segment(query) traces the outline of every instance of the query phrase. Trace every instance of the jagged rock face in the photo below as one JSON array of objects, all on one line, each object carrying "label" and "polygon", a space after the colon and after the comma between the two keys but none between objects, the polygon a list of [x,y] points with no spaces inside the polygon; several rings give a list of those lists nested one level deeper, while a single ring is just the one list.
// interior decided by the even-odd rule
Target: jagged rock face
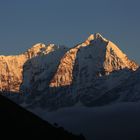
[{"label": "jagged rock face", "polygon": [[[51,81],[50,83],[50,87],[54,87],[67,86],[72,84],[73,80],[73,76],[74,66],[78,64],[76,64],[76,59],[78,59],[77,57],[80,50],[82,50],[82,48],[84,48],[90,45],[91,40],[95,39],[94,38],[94,37],[92,34],[86,41],[79,45],[71,49],[66,53],[62,59],[61,58],[60,64],[56,73],[54,77]],[[80,59],[82,59],[83,56],[82,55]],[[105,43],[106,45],[106,42]]]},{"label": "jagged rock face", "polygon": [[[136,63],[128,59],[128,58],[117,46],[110,41],[102,37],[100,34],[96,33],[89,36],[86,41],[72,48],[68,49],[63,46],[56,46],[52,44],[46,47],[44,44],[38,44],[33,47],[23,54],[16,56],[0,56],[0,59],[5,58],[0,61],[2,69],[2,71],[0,74],[2,80],[0,80],[1,84],[1,89],[11,91],[21,91],[24,95],[27,94],[30,96],[18,97],[13,96],[12,99],[13,100],[20,104],[23,103],[27,107],[36,107],[56,109],[58,108],[75,105],[77,103],[83,104],[87,106],[92,106],[101,104],[103,105],[113,101],[117,99],[119,95],[117,94],[105,94],[117,87],[131,76],[132,72],[137,70],[138,66]],[[9,66],[5,68],[5,64]]]},{"label": "jagged rock face", "polygon": [[50,44],[46,46],[45,44],[39,43],[35,45],[31,48],[30,49],[29,48],[25,54],[28,55],[28,56],[30,59],[36,56],[38,56],[48,54],[58,48],[59,47],[53,44]]},{"label": "jagged rock face", "polygon": [[72,74],[75,61],[76,57],[79,47],[78,45],[78,47],[71,49],[66,53],[62,59],[61,58],[60,64],[54,77],[51,81],[50,86],[52,87],[57,86],[55,87],[60,86],[70,85],[72,82]]},{"label": "jagged rock face", "polygon": [[23,55],[15,56],[0,56],[0,68],[1,66],[0,73],[0,90],[7,91],[18,91],[19,89],[19,85],[21,84],[22,80],[22,67],[23,65],[26,61],[28,59],[27,56],[22,54]]},{"label": "jagged rock face", "polygon": [[87,82],[92,82],[95,77],[109,74],[110,73],[117,70],[121,70],[126,68],[131,70],[134,71],[138,68],[138,65],[134,62],[128,59],[126,55],[114,44],[110,41],[107,40],[98,33],[94,35],[90,35],[90,36],[86,41],[79,45],[69,50],[64,56],[61,60],[57,71],[50,83],[50,87],[58,87],[71,85],[74,81],[74,79],[78,79],[75,81],[79,81],[78,85],[82,82],[83,84],[87,84]]},{"label": "jagged rock face", "polygon": [[73,70],[75,63],[77,55],[77,54],[80,49],[81,48],[85,47],[90,44],[90,39],[91,41],[94,37],[92,34],[86,41],[81,44],[80,44],[73,48],[68,51],[63,57],[60,62],[60,64],[58,68],[56,73],[55,73],[54,77],[51,81],[50,83],[50,87],[56,87],[70,85],[72,84],[73,76]]},{"label": "jagged rock face", "polygon": [[28,51],[20,55],[14,56],[0,56],[0,68],[1,66],[0,73],[0,90],[4,91],[8,91],[19,92],[20,84],[21,84],[23,79],[22,77],[23,70],[23,66],[26,62],[27,61],[32,58],[37,56],[41,56],[49,53],[55,50],[56,46],[52,44],[48,46],[46,46],[43,44],[39,43],[39,44],[34,45],[31,49],[27,50]]},{"label": "jagged rock face", "polygon": [[106,52],[104,64],[104,68],[105,72],[109,73],[113,71],[122,69],[127,68],[134,71],[137,70],[138,66],[134,61],[129,60],[127,56],[113,43],[110,40],[108,44],[106,47]]},{"label": "jagged rock face", "polygon": [[62,57],[66,52],[68,49],[64,46],[54,46],[54,50],[52,51],[52,47],[49,46],[49,50],[50,48],[51,52],[49,51],[50,52],[46,55],[40,55],[29,60],[24,64],[23,71],[23,81],[21,85],[20,91],[24,93],[31,93],[35,94],[37,92],[42,93],[48,87],[49,83],[56,71]]}]

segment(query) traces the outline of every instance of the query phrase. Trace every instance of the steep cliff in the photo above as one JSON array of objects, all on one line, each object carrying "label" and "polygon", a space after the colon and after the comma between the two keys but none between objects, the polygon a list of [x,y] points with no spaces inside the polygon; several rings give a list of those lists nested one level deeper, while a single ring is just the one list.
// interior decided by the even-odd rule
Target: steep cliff
[{"label": "steep cliff", "polygon": [[23,81],[23,67],[26,62],[33,58],[40,56],[46,55],[58,49],[59,47],[52,44],[51,44],[47,46],[44,44],[39,43],[35,45],[30,49],[29,49],[24,53],[19,55],[13,56],[5,56],[1,55],[0,58],[0,90],[3,91],[11,91],[18,92],[20,90],[20,86]]}]

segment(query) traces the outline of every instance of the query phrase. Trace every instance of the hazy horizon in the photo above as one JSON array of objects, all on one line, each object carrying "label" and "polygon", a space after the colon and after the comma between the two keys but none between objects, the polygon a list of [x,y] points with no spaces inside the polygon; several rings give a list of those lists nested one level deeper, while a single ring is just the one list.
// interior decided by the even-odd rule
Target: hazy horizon
[{"label": "hazy horizon", "polygon": [[79,0],[75,1],[73,0],[69,1],[63,0],[56,1],[52,0],[39,0],[41,1],[33,0],[28,1],[14,0],[13,1],[7,0],[1,0],[0,5],[0,16],[1,20],[0,25],[1,29],[0,36],[0,55],[12,55],[21,53],[25,51],[33,45],[39,42],[47,44],[52,43],[61,45],[65,45],[69,47],[73,47],[76,44],[85,40],[90,34],[98,32],[108,39],[117,44],[122,51],[127,54],[129,58],[134,60],[140,64],[140,58],[139,54],[140,48],[140,44],[139,39],[140,29],[138,28],[140,24],[140,8],[139,10],[140,1],[137,0],[129,1],[120,0],[116,1],[108,0],[104,1],[102,0],[98,1],[92,0],[85,0],[81,1]]}]

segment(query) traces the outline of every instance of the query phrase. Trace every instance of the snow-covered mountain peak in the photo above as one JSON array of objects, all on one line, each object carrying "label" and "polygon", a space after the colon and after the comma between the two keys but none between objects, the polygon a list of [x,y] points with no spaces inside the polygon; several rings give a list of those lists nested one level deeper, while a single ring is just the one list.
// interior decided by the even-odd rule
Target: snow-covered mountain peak
[{"label": "snow-covered mountain peak", "polygon": [[90,41],[94,40],[94,34],[91,34],[88,38],[87,40]]},{"label": "snow-covered mountain peak", "polygon": [[100,33],[94,33],[96,34],[92,34],[80,45],[83,47],[93,44],[94,44],[95,40],[96,41],[100,42],[101,41],[105,43],[110,42],[108,40],[103,37]]},{"label": "snow-covered mountain peak", "polygon": [[42,43],[35,43],[37,44],[33,45],[31,49],[35,48],[33,49],[35,49],[43,47],[46,47],[46,45]]},{"label": "snow-covered mountain peak", "polygon": [[34,45],[29,49],[27,50],[29,51],[36,52],[41,50],[39,49],[46,48],[46,45],[42,43],[38,43]]},{"label": "snow-covered mountain peak", "polygon": [[[54,54],[56,54],[56,58],[57,56],[59,60],[60,59],[59,57],[64,54],[64,53],[67,49],[65,48],[67,47],[59,46],[52,44],[46,45],[42,43],[38,43],[34,45],[24,53],[18,55],[12,56],[0,56],[0,68],[1,66],[0,73],[0,90],[3,91],[14,91],[19,92],[20,84],[22,83],[23,77],[23,68],[26,63],[30,61],[30,59],[33,59],[32,63],[35,66],[39,63],[43,65],[46,62],[43,62],[46,61],[50,61],[53,62],[52,58]],[[48,58],[47,57],[48,54],[50,59],[51,60],[45,60],[44,58]],[[40,61],[43,59],[44,60],[44,61]],[[57,52],[57,53],[53,53],[53,52]],[[34,59],[35,57],[38,59]],[[49,54],[50,54],[52,55],[50,56]],[[44,57],[42,58],[42,56],[44,56]],[[37,68],[40,69],[40,67]],[[31,66],[30,64],[29,67]]]},{"label": "snow-covered mountain peak", "polygon": [[[97,78],[101,76],[106,75],[107,75],[115,71],[123,70],[124,69],[128,69],[134,71],[139,67],[135,62],[129,59],[128,58],[115,44],[108,40],[102,37],[99,33],[94,33],[96,34],[91,34],[86,41],[79,45],[71,49],[65,54],[61,60],[56,73],[50,83],[50,87],[55,87],[68,86],[73,84],[75,80],[76,79],[80,82],[76,85],[80,85],[81,81],[83,81],[83,84],[88,83],[93,83],[91,82],[96,76]],[[84,76],[87,74],[89,76]]]},{"label": "snow-covered mountain peak", "polygon": [[100,33],[94,33],[96,34],[91,34],[88,38],[87,40],[91,42],[91,41],[96,40],[98,40],[109,41],[103,37]]},{"label": "snow-covered mountain peak", "polygon": [[[118,86],[130,76],[139,67],[136,63],[131,60],[120,50],[118,46],[103,37],[100,33],[96,33],[90,35],[84,42],[79,44],[72,48],[67,48],[64,46],[59,46],[52,44],[44,45],[46,44],[39,43],[35,45],[24,53],[20,55],[11,57],[7,56],[0,56],[0,90],[5,91],[9,91],[20,92],[24,95],[30,94],[23,99],[24,103],[30,106],[34,106],[38,105],[43,108],[48,107],[57,108],[76,104],[80,102],[85,105],[95,105],[99,103],[104,104],[109,101],[110,102],[118,97],[106,94],[106,92]],[[59,94],[52,94],[57,93]]]},{"label": "snow-covered mountain peak", "polygon": [[59,47],[53,44],[46,45],[41,43],[36,43],[38,44],[35,44],[32,48],[28,49],[26,53],[28,53],[29,57],[30,58],[34,57],[38,55],[45,54],[47,54],[55,50],[55,49],[59,49],[57,48]]},{"label": "snow-covered mountain peak", "polygon": [[105,41],[109,41],[103,37],[100,33],[95,33],[94,36],[95,40],[99,39]]},{"label": "snow-covered mountain peak", "polygon": [[137,64],[133,61],[128,58],[127,55],[120,50],[117,45],[116,46],[113,42],[109,41],[107,46],[106,47],[106,51],[104,64],[104,68],[106,72],[111,72],[116,70],[120,70],[126,68],[127,68],[133,71],[137,70],[138,66],[139,68],[138,64]]}]

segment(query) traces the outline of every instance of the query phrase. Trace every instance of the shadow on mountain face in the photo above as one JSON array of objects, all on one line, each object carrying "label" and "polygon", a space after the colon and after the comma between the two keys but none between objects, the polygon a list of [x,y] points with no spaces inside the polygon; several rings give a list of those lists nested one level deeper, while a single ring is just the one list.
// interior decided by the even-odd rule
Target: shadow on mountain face
[{"label": "shadow on mountain face", "polygon": [[[114,102],[120,98],[120,94],[116,92],[115,94],[109,93],[107,92],[111,89],[117,87],[122,84],[122,82],[126,80],[130,76],[131,76],[133,72],[127,68],[114,71],[108,75],[105,74],[105,71],[103,67],[104,59],[105,56],[101,57],[100,55],[96,58],[98,60],[100,60],[100,66],[98,63],[92,54],[92,47],[88,47],[90,48],[81,48],[77,53],[72,73],[73,77],[73,80],[71,85],[56,87],[50,87],[47,93],[49,93],[48,95],[44,96],[46,98],[40,98],[42,99],[41,104],[44,103],[44,108],[46,107],[47,108],[56,109],[64,107],[69,107],[74,105],[79,102],[85,106],[91,107],[98,106],[103,106]],[[92,65],[93,61],[97,63],[96,65]],[[95,67],[98,64],[99,66],[96,70]],[[101,76],[97,75],[101,73]],[[101,54],[102,53],[98,53],[96,54]],[[103,56],[103,51],[102,54]]]},{"label": "shadow on mountain face", "polygon": [[[49,54],[35,57],[29,60],[24,64],[23,77],[23,82],[21,85],[21,90],[26,98],[19,97],[21,96],[13,97],[13,99],[16,103],[20,104],[24,102],[29,108],[40,107],[46,109],[52,110],[56,110],[59,108],[72,106],[79,102],[86,106],[90,107],[97,106],[103,106],[111,103],[121,97],[118,93],[113,94],[111,93],[107,94],[108,88],[113,88],[121,84],[122,80],[126,79],[131,74],[130,70],[126,69],[115,71],[108,75],[105,75],[105,72],[103,68],[104,59],[105,55],[101,57],[100,55],[96,58],[100,60],[100,65],[95,69],[96,64],[97,65],[98,61],[96,62],[92,52],[92,47],[87,48],[82,48],[78,51],[76,56],[75,63],[72,73],[73,77],[71,85],[62,86],[58,87],[49,87],[50,82],[55,74],[59,65],[61,57],[64,56],[59,51],[53,52]],[[92,64],[94,60],[96,63],[93,66]],[[105,54],[104,53],[104,49],[101,55]],[[100,73],[102,76],[97,75]],[[113,83],[115,85],[109,85]],[[99,52],[96,54],[100,54],[100,53]],[[88,64],[84,62],[90,63]]]},{"label": "shadow on mountain face", "polygon": [[[127,79],[131,72],[127,69],[123,69],[115,72],[115,71],[108,75],[105,75],[105,71],[103,66],[105,54],[105,49],[96,48],[94,53],[100,55],[93,55],[93,47],[86,47],[84,48],[80,48],[77,53],[75,60],[74,65],[72,72],[72,81],[71,85],[67,85],[58,87],[49,87],[50,82],[53,78],[56,72],[58,67],[61,62],[60,61],[66,51],[62,52],[60,50],[52,52],[46,55],[40,55],[33,58],[29,60],[24,64],[23,71],[23,82],[20,87],[20,89],[24,96],[19,96],[19,94],[15,94],[14,96],[9,94],[10,98],[18,104],[25,103],[29,108],[40,107],[46,109],[55,110],[59,108],[72,106],[79,102],[86,106],[90,107],[97,106],[103,106],[111,103],[120,98],[120,94],[117,93],[113,94],[107,92],[112,88],[116,87],[121,84],[122,80]],[[60,73],[62,75],[64,74]],[[98,75],[101,74],[101,76]]]},{"label": "shadow on mountain face", "polygon": [[11,101],[0,95],[0,129],[1,135],[4,131],[5,132],[8,134],[8,132],[13,132],[13,134],[9,136],[15,136],[18,134],[22,134],[27,136],[31,136],[34,138],[36,138],[36,136],[39,136],[43,138],[48,138],[56,140],[60,139],[65,140],[84,140],[84,137],[82,136],[76,136],[66,131],[61,127],[55,127],[51,125],[47,122],[42,120],[38,117],[27,111],[21,107],[20,107]]},{"label": "shadow on mountain face", "polygon": [[44,92],[38,87],[41,85],[45,85],[45,89],[48,88],[49,84],[49,83],[53,77],[56,72],[61,59],[65,53],[68,49],[66,48],[62,48],[55,51],[51,52],[48,54],[43,55],[39,55],[28,60],[26,62],[23,66],[23,80],[20,86],[20,91],[24,93],[30,93],[28,94],[37,93],[35,92],[38,91],[38,88],[40,92]]}]

